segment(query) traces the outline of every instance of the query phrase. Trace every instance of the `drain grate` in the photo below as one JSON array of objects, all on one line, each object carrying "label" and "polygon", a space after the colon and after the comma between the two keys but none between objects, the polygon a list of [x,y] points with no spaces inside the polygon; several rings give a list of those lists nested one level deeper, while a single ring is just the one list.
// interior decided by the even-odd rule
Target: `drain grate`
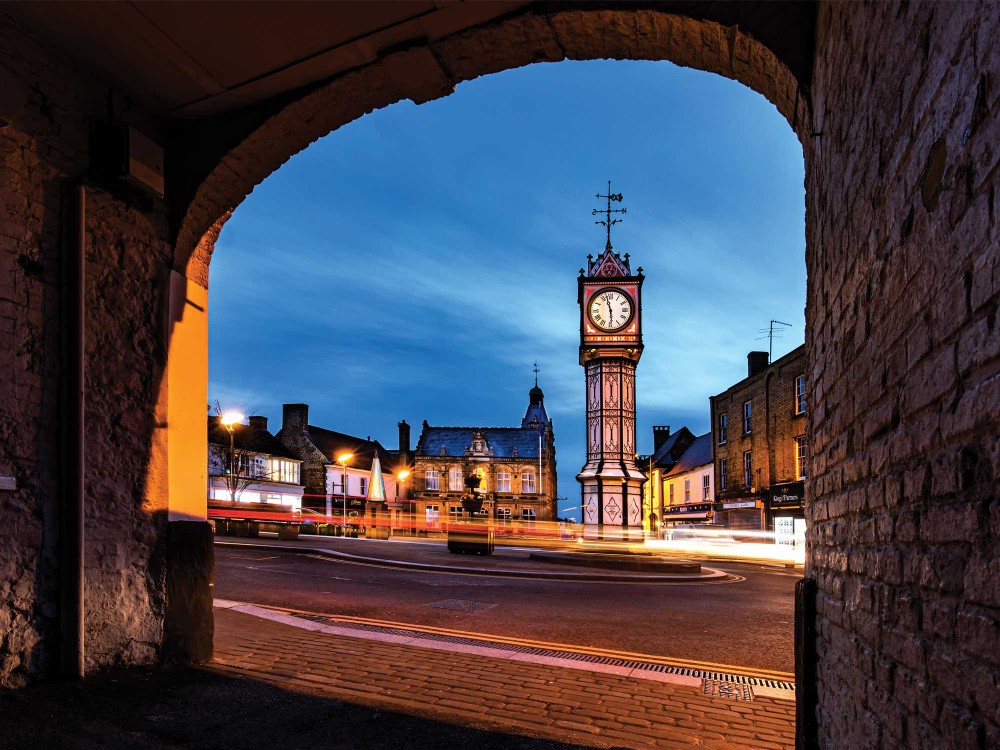
[{"label": "drain grate", "polygon": [[705,678],[703,681],[703,693],[707,696],[731,700],[741,702],[749,702],[753,700],[753,693],[749,685],[735,683],[730,681],[711,678]]},{"label": "drain grate", "polygon": [[492,603],[458,599],[447,599],[431,603],[429,606],[436,608],[466,612],[476,612],[491,609],[497,606],[497,603]]},{"label": "drain grate", "polygon": [[[335,617],[302,613],[294,615],[300,618],[344,628],[376,633],[396,635],[434,642],[476,646],[530,655],[550,657],[591,664],[598,664],[703,679],[707,691],[711,689],[710,682],[719,685],[731,685],[734,696],[737,690],[743,691],[740,697],[733,700],[753,700],[752,687],[763,687],[792,691],[795,687],[793,682],[777,680],[641,661],[593,655],[589,654],[498,642],[488,640],[424,632],[419,630],[341,621]],[[444,600],[430,605],[463,611],[478,611],[474,609],[465,609],[464,605],[480,605],[479,609],[495,607],[497,604],[462,600]],[[728,692],[730,688],[717,688]],[[719,697],[727,697],[719,692]],[[455,602],[463,606],[454,606]]]}]

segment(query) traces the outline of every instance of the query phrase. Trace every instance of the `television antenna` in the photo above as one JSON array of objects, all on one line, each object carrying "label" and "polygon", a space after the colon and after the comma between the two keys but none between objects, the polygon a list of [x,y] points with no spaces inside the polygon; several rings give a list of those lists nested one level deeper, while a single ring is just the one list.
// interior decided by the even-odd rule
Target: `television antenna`
[{"label": "television antenna", "polygon": [[781,338],[782,328],[775,328],[776,325],[781,326],[792,327],[792,325],[784,322],[772,319],[767,329],[759,329],[758,333],[764,334],[754,340],[761,340],[765,338],[769,339],[769,358],[768,363],[770,364],[773,357],[773,342],[774,338]]}]

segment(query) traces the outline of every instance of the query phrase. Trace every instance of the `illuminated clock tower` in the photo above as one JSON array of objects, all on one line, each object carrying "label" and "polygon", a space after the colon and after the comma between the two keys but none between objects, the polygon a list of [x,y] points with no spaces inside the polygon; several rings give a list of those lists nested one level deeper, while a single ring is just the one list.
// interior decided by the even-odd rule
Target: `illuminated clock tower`
[{"label": "illuminated clock tower", "polygon": [[622,202],[622,194],[612,194],[609,181],[607,195],[596,195],[607,200],[606,209],[594,209],[593,215],[604,214],[605,220],[595,222],[607,228],[606,250],[596,259],[588,254],[587,269],[581,269],[578,284],[581,342],[579,360],[586,372],[586,407],[587,461],[577,476],[581,486],[585,539],[642,540],[642,487],[646,477],[635,464],[636,429],[635,412],[635,385],[636,367],[643,351],[641,321],[641,289],[644,278],[641,267],[632,275],[628,252],[623,257],[613,251],[611,243],[611,227],[622,220],[611,215],[626,213],[626,208],[612,209],[611,202]]}]

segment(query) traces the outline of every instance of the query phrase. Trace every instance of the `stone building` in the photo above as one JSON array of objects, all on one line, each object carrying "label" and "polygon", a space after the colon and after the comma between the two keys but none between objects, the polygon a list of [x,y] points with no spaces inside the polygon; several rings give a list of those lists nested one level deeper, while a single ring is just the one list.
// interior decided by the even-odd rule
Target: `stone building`
[{"label": "stone building", "polygon": [[461,497],[467,493],[465,478],[474,474],[480,478],[479,490],[484,496],[483,514],[493,518],[501,525],[532,524],[536,521],[551,521],[557,518],[557,481],[553,426],[545,411],[542,392],[537,383],[529,392],[529,405],[520,427],[433,427],[425,420],[415,449],[412,488],[412,509],[417,529],[442,530],[447,519],[462,517]]},{"label": "stone building", "polygon": [[[347,526],[356,531],[379,523],[379,519],[389,512],[388,504],[381,499],[369,503],[373,469],[382,476],[387,496],[394,497],[396,492],[396,461],[377,440],[349,435],[308,424],[308,404],[284,404],[282,428],[277,434],[277,439],[302,461],[302,482],[305,487],[303,507],[323,516],[331,515],[333,524],[343,525],[345,509],[347,516]],[[338,463],[338,457],[347,454],[351,456],[344,464]]]},{"label": "stone building", "polygon": [[806,349],[801,346],[771,363],[767,352],[749,352],[748,357],[748,376],[722,393],[710,398],[717,510],[714,521],[729,528],[743,530],[779,530],[784,542],[797,533],[804,534],[805,473],[808,448],[806,413]]}]

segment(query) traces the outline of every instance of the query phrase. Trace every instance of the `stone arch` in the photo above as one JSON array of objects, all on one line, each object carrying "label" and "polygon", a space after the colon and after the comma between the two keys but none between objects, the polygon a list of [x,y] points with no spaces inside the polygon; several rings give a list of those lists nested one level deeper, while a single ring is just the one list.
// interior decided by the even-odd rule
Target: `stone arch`
[{"label": "stone arch", "polygon": [[180,223],[175,247],[174,268],[206,287],[208,267],[219,233],[233,211],[252,190],[291,157],[321,137],[366,114],[407,98],[419,104],[452,94],[457,83],[538,62],[605,59],[667,61],[739,81],[771,101],[801,139],[808,130],[810,106],[799,80],[771,49],[739,27],[647,8],[595,9],[586,8],[531,10],[436,40],[400,49],[326,82],[291,101],[254,128],[212,166],[193,193]]}]

